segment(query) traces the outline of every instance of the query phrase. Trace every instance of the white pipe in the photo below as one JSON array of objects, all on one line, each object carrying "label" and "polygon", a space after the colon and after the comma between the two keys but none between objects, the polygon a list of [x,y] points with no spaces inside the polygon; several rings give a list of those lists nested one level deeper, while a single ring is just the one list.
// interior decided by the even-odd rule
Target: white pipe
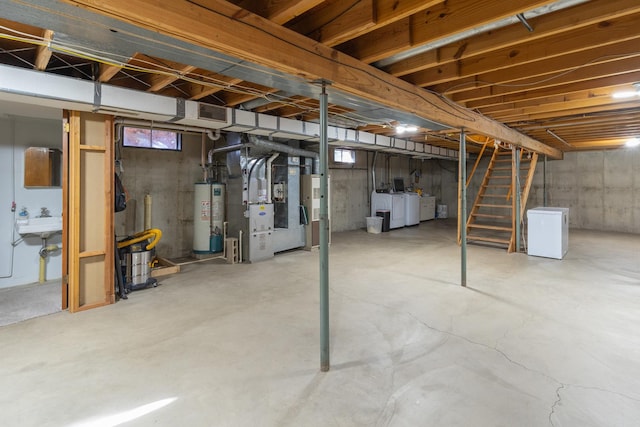
[{"label": "white pipe", "polygon": [[243,245],[242,239],[243,235],[243,231],[241,230],[239,230],[239,243],[238,247],[239,253],[239,258],[238,262],[241,263],[242,263],[243,257],[243,249],[242,251]]},{"label": "white pipe", "polygon": [[271,202],[272,204],[272,178],[271,169],[272,163],[279,155],[279,153],[275,153],[267,160],[265,174],[266,174],[267,184],[267,199],[266,203],[270,204]]},{"label": "white pipe", "polygon": [[206,151],[205,144],[206,140],[205,137],[204,132],[201,137],[201,166],[203,173],[203,182],[207,182],[207,167],[205,164],[205,149]]},{"label": "white pipe", "polygon": [[207,129],[206,132],[207,137],[211,140],[213,141],[217,141],[220,137],[221,136],[220,129],[215,129],[215,131],[213,131],[209,129]]}]

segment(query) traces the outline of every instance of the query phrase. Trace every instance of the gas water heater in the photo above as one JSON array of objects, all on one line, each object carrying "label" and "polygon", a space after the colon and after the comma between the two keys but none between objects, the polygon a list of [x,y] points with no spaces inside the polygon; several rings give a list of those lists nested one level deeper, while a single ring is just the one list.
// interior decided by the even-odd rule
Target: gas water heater
[{"label": "gas water heater", "polygon": [[209,254],[223,251],[223,224],[225,220],[224,214],[225,202],[225,184],[213,183],[199,182],[195,183],[194,212],[194,237],[193,252],[196,254]]}]

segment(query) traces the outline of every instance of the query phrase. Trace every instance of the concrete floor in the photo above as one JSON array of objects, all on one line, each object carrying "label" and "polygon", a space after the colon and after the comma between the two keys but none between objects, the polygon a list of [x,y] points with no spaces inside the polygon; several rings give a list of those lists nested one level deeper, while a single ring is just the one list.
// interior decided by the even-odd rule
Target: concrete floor
[{"label": "concrete floor", "polygon": [[459,249],[455,244],[455,224],[440,220],[375,236],[361,231],[334,234],[331,251],[331,372],[319,373],[317,252],[296,251],[279,255],[273,261],[242,265],[202,263],[185,267],[182,273],[161,280],[161,287],[133,293],[128,300],[106,307],[73,315],[63,312],[0,328],[0,412],[3,426],[472,426],[638,426],[640,409],[640,236],[571,230],[569,252],[563,261],[532,257],[476,246],[469,247],[468,289],[459,286]]}]

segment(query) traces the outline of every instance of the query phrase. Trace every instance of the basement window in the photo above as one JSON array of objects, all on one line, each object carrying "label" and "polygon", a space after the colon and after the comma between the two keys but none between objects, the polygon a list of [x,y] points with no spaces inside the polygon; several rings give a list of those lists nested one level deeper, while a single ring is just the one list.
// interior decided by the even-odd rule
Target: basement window
[{"label": "basement window", "polygon": [[345,149],[336,148],[334,151],[334,162],[338,163],[355,164],[355,150]]},{"label": "basement window", "polygon": [[123,127],[122,142],[124,147],[148,148],[153,149],[176,151],[181,151],[181,134],[175,131],[125,126]]}]

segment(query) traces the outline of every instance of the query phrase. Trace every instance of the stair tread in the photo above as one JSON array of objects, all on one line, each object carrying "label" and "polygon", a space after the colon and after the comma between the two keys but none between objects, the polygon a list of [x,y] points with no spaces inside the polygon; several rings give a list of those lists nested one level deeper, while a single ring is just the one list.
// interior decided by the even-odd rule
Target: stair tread
[{"label": "stair tread", "polygon": [[476,213],[472,213],[471,216],[474,217],[488,218],[499,219],[507,219],[511,220],[511,216],[509,215],[498,215],[492,214]]},{"label": "stair tread", "polygon": [[489,230],[502,231],[512,232],[512,227],[510,227],[494,225],[484,224],[472,223],[467,225],[468,227],[473,228],[485,229]]},{"label": "stair tread", "polygon": [[504,239],[495,238],[479,236],[467,235],[467,240],[483,241],[485,242],[500,243],[508,245],[510,244],[510,240]]},{"label": "stair tread", "polygon": [[487,207],[506,208],[511,209],[512,207],[512,205],[504,205],[490,204],[478,203],[477,206]]}]

